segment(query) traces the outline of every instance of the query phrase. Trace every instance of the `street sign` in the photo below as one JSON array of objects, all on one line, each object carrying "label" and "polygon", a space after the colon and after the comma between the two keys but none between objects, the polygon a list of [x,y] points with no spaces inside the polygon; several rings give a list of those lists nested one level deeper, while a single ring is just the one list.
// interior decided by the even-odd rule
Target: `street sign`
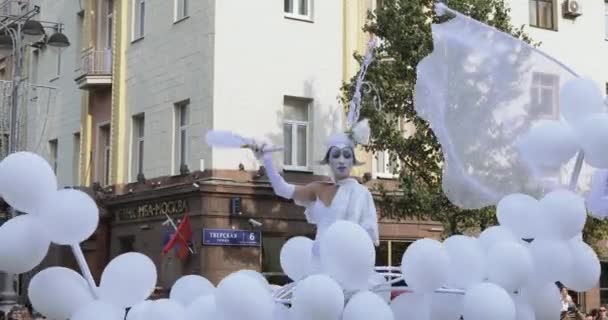
[{"label": "street sign", "polygon": [[202,244],[212,246],[253,246],[257,247],[261,246],[261,231],[245,230],[217,229],[203,229]]}]

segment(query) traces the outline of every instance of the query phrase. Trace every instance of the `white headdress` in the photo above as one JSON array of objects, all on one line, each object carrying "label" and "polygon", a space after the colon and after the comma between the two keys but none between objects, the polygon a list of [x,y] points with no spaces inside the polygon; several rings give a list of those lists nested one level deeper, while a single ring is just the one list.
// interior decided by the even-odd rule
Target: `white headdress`
[{"label": "white headdress", "polygon": [[[346,131],[334,134],[329,137],[327,143],[327,151],[333,147],[337,147],[342,148],[349,147],[353,148],[357,145],[365,145],[369,143],[370,135],[370,127],[367,119],[359,120],[361,105],[361,92],[364,78],[366,74],[368,66],[373,61],[374,50],[376,46],[376,38],[374,37],[369,41],[368,49],[364,58],[356,80],[353,97],[349,104],[349,111],[347,117]],[[322,162],[324,164],[327,160],[327,155]]]}]

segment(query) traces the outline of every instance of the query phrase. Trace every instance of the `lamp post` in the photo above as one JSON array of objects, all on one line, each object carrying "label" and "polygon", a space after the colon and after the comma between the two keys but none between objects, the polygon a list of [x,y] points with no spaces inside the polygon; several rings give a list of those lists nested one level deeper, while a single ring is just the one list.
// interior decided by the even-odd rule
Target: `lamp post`
[{"label": "lamp post", "polygon": [[[26,45],[41,39],[47,40],[38,43],[54,47],[64,48],[70,45],[67,37],[61,33],[62,25],[57,23],[34,20],[34,16],[40,12],[40,8],[35,5],[32,9],[19,16],[0,16],[4,21],[0,27],[0,48],[5,49],[12,50],[13,75],[11,85],[10,126],[8,154],[16,152],[18,146],[17,131],[19,104],[19,88],[21,84],[22,78],[23,55]],[[0,309],[4,309],[5,312],[17,303],[18,294],[15,281],[16,275],[8,273],[2,273],[4,277],[0,284],[2,287],[0,293]],[[53,28],[55,31],[50,37],[46,38],[45,28]],[[10,207],[7,213],[9,219],[14,217],[17,213]]]}]

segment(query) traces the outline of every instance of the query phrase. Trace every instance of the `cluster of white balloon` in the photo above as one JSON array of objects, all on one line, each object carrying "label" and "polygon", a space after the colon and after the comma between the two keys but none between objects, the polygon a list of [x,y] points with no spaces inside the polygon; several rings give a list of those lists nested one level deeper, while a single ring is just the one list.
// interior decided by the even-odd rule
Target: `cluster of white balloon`
[{"label": "cluster of white balloon", "polygon": [[[559,281],[569,288],[578,291],[585,291],[597,286],[601,270],[598,256],[579,236],[586,219],[584,200],[579,196],[567,190],[557,190],[548,194],[539,201],[525,194],[512,194],[502,199],[498,205],[497,214],[500,225],[487,228],[476,238],[460,235],[451,236],[442,243],[429,239],[420,240],[411,245],[403,256],[402,271],[407,284],[416,293],[400,296],[392,302],[396,314],[409,315],[414,309],[418,319],[458,319],[461,314],[466,320],[495,319],[505,320],[510,319],[526,320],[531,319],[559,319],[561,308],[559,290],[555,283]],[[442,287],[461,289],[464,295],[453,295],[446,304],[443,297],[433,292]]]},{"label": "cluster of white balloon", "polygon": [[573,158],[577,151],[582,150],[585,156],[585,162],[595,168],[608,168],[608,116],[605,102],[601,92],[593,80],[585,78],[575,78],[565,83],[560,92],[560,113],[565,121],[553,120],[543,120],[529,130],[518,143],[519,148],[525,158],[535,166],[547,168],[558,168]]}]

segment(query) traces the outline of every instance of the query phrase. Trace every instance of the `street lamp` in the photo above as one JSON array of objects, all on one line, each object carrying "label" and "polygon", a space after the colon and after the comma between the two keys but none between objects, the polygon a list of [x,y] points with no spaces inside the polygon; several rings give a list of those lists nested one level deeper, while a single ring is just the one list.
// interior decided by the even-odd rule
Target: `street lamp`
[{"label": "street lamp", "polygon": [[[10,124],[9,147],[9,154],[17,151],[17,119],[19,104],[19,89],[22,77],[23,52],[25,48],[24,44],[29,45],[33,43],[38,42],[44,37],[48,46],[58,48],[64,48],[70,45],[67,37],[61,31],[62,24],[40,21],[31,19],[40,12],[39,6],[34,6],[34,8],[18,17],[12,16],[0,16],[2,19],[0,23],[0,50],[8,53],[12,52],[13,75],[11,87],[12,91],[11,96]],[[0,295],[3,298],[0,304],[8,308],[12,305],[16,304],[18,295],[15,289],[15,275],[4,272],[4,279],[1,290]],[[56,31],[46,40],[44,23],[47,28],[52,28]],[[12,209],[9,213],[11,218],[15,216],[15,212]]]}]

